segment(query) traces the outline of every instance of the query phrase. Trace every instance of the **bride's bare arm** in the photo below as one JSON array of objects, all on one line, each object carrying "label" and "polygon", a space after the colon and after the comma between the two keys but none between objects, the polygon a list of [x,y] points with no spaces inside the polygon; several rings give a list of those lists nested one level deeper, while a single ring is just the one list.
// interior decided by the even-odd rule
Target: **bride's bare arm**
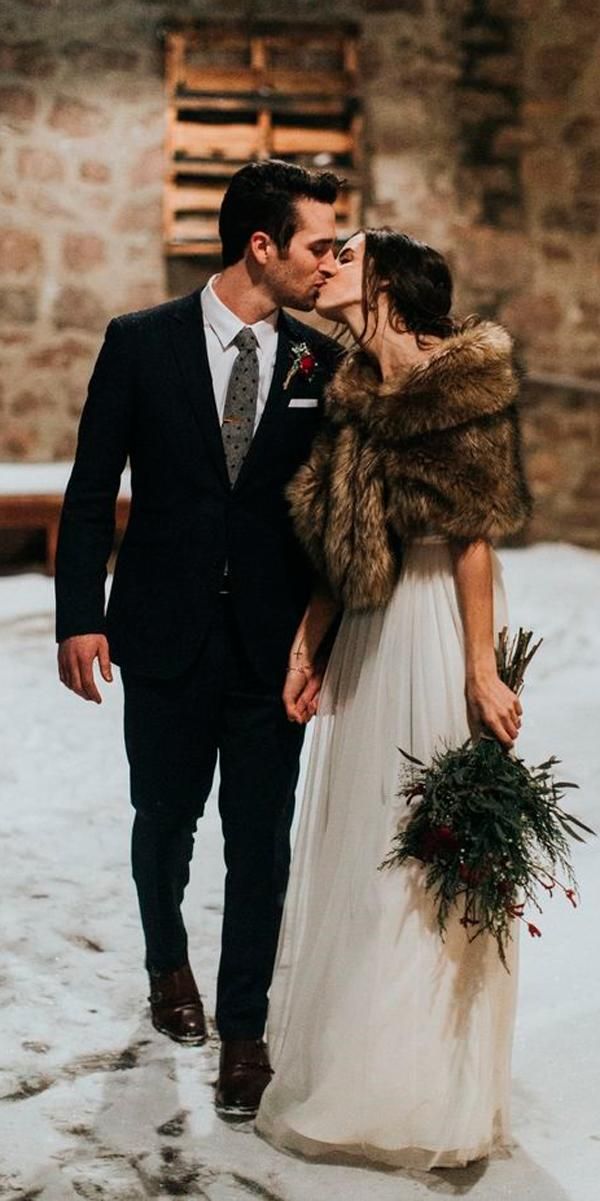
[{"label": "bride's bare arm", "polygon": [[479,540],[471,543],[457,542],[451,544],[455,581],[464,632],[466,665],[466,695],[470,721],[474,733],[482,726],[486,727],[509,749],[518,735],[521,722],[522,706],[517,696],[498,677],[494,648],[493,607],[493,582],[490,546],[485,540]]},{"label": "bride's bare arm", "polygon": [[339,611],[339,605],[322,581],[315,588],[297,631],[291,647],[283,695],[284,704],[289,719],[303,724],[310,720],[316,710],[324,666],[319,655],[323,642]]}]

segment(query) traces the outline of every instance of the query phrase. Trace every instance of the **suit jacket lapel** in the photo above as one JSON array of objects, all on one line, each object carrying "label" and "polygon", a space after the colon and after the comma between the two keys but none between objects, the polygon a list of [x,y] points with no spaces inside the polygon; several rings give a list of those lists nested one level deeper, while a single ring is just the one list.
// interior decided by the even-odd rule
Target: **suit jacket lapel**
[{"label": "suit jacket lapel", "polygon": [[200,303],[200,292],[196,291],[182,300],[181,304],[172,314],[171,332],[174,351],[182,375],[186,385],[186,393],[194,415],[200,427],[215,466],[224,484],[229,488],[229,482],[208,357]]}]

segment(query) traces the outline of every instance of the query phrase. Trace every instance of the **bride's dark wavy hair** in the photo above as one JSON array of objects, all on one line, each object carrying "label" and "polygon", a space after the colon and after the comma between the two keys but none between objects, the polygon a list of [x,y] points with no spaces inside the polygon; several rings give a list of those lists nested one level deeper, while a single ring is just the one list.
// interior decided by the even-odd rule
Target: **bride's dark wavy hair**
[{"label": "bride's dark wavy hair", "polygon": [[363,313],[366,333],[370,315],[378,312],[378,296],[382,292],[387,295],[389,303],[389,323],[396,331],[407,330],[415,334],[418,346],[427,335],[446,339],[456,332],[457,324],[451,316],[453,282],[447,262],[438,251],[404,233],[399,233],[388,227],[362,229],[365,236],[365,249],[363,275]]}]

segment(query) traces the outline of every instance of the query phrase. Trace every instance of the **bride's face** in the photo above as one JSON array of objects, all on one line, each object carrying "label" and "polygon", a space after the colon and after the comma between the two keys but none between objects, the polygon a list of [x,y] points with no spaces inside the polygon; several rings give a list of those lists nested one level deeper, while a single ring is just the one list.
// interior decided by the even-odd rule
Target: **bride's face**
[{"label": "bride's face", "polygon": [[360,232],[349,239],[340,250],[336,260],[336,269],[321,287],[315,305],[316,311],[322,316],[334,321],[347,322],[353,311],[360,316],[362,312],[363,282],[363,268],[365,249],[365,234]]}]

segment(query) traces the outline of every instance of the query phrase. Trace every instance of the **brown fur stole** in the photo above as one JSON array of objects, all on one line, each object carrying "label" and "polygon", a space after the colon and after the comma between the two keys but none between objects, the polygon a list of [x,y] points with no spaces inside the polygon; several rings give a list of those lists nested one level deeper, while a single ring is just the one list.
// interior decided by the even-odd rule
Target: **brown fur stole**
[{"label": "brown fur stole", "polygon": [[362,352],[349,354],[328,386],[325,423],[314,443],[309,460],[290,482],[287,493],[296,530],[316,567],[349,610],[362,610],[385,606],[393,591],[399,575],[398,541],[435,533],[455,539],[492,539],[518,532],[530,512],[530,499],[521,463],[515,399],[518,389],[509,334],[497,324],[471,319],[427,358],[402,376],[382,384],[375,364]]}]

